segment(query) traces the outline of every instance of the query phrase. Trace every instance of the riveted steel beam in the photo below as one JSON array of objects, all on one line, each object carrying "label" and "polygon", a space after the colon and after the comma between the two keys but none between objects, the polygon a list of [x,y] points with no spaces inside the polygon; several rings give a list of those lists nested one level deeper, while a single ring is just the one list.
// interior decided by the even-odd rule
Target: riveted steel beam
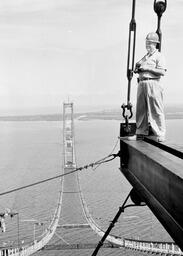
[{"label": "riveted steel beam", "polygon": [[143,199],[177,244],[183,251],[183,178],[183,163],[182,159],[156,146],[144,141],[128,141],[125,137],[120,139],[120,152],[121,154],[120,159],[121,171]]}]

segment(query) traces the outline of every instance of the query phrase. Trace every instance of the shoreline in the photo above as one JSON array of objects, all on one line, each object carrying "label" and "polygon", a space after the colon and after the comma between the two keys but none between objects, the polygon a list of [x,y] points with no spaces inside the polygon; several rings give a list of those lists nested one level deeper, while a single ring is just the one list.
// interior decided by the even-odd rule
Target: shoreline
[{"label": "shoreline", "polygon": [[[28,121],[32,122],[47,121],[63,121],[62,115],[48,115],[50,116],[44,115],[40,115],[36,116],[0,116],[0,122],[21,122]],[[89,113],[91,114],[79,115],[80,114],[74,115],[74,119],[80,121],[103,120],[110,120],[123,121],[124,119],[122,115],[115,115],[110,114],[110,115],[93,114]],[[165,117],[166,120],[179,120],[183,119],[183,112],[181,115],[171,113],[173,114],[166,114]],[[130,120],[134,122],[134,119],[132,119]]]}]

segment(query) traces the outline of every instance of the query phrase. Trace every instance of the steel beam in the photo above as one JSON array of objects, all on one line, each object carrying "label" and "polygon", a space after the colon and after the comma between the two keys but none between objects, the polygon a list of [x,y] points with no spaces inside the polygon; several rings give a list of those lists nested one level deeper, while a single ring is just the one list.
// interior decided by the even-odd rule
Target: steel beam
[{"label": "steel beam", "polygon": [[[53,244],[47,245],[41,250],[63,250],[80,249],[92,249],[96,247],[98,245],[95,243],[77,243],[73,244],[55,244],[57,245]],[[110,248],[115,249],[113,248],[117,248],[121,247],[119,245],[115,245],[111,243],[107,242],[103,244],[103,248]]]},{"label": "steel beam", "polygon": [[68,224],[58,225],[57,228],[74,229],[75,228],[90,228],[90,225],[86,223],[82,223],[80,224]]},{"label": "steel beam", "polygon": [[156,146],[144,141],[130,141],[125,138],[120,139],[121,167],[121,171],[143,199],[174,240],[179,247],[183,250],[183,179],[183,163],[182,159]]}]

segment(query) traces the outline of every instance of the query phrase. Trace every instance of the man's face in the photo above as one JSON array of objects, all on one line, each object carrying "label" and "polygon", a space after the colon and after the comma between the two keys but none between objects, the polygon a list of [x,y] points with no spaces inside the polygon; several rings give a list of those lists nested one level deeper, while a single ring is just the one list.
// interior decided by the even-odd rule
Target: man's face
[{"label": "man's face", "polygon": [[153,52],[156,48],[156,43],[150,41],[146,41],[146,49],[148,53],[149,53]]}]

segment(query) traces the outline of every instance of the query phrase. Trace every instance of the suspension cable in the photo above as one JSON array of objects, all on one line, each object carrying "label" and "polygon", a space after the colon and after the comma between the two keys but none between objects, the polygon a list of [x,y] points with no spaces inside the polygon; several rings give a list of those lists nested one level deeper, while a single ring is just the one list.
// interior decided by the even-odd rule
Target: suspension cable
[{"label": "suspension cable", "polygon": [[61,178],[65,176],[76,172],[81,171],[90,167],[92,167],[96,165],[103,164],[109,162],[113,160],[120,155],[120,152],[116,153],[118,154],[111,154],[97,161],[81,167],[73,169],[72,171],[62,174],[58,175],[45,179],[23,186],[16,188],[3,192],[0,193],[0,196],[6,195],[21,190],[38,185],[55,179]]}]

